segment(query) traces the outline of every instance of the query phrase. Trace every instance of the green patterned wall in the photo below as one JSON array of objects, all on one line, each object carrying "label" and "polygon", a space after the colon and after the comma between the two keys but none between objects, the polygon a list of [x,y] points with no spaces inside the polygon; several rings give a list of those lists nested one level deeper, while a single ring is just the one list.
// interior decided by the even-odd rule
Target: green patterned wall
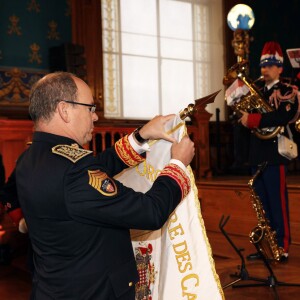
[{"label": "green patterned wall", "polygon": [[48,51],[50,47],[57,46],[71,41],[71,10],[70,1],[64,0],[0,0],[0,67],[10,68],[15,67],[22,69],[27,68],[35,70],[48,71]]}]

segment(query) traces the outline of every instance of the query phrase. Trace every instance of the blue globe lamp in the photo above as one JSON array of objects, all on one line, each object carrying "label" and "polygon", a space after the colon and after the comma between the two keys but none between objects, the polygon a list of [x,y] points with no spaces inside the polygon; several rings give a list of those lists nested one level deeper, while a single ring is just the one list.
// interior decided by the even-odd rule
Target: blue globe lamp
[{"label": "blue globe lamp", "polygon": [[238,29],[245,30],[250,30],[253,26],[255,21],[255,17],[252,9],[248,5],[242,4],[238,4],[233,7],[232,7],[227,16],[227,23],[230,29],[234,31]]},{"label": "blue globe lamp", "polygon": [[249,46],[250,40],[248,32],[253,26],[255,21],[253,10],[248,5],[242,4],[238,4],[232,7],[227,16],[227,22],[229,27],[233,32],[233,36],[232,45],[234,49],[234,52],[237,57],[237,62],[242,62],[248,59],[249,50]]}]

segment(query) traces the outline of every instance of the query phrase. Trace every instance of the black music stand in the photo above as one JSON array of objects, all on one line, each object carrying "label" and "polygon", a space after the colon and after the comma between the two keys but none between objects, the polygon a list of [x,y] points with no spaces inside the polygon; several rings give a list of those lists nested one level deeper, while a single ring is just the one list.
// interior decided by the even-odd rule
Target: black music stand
[{"label": "black music stand", "polygon": [[[278,286],[300,286],[300,284],[296,283],[287,283],[278,281],[270,265],[269,261],[263,254],[257,244],[254,244],[257,250],[260,254],[264,264],[268,270],[270,275],[266,279],[249,276],[249,274],[246,268],[245,260],[241,252],[245,250],[241,248],[237,248],[228,235],[224,228],[230,217],[228,215],[224,221],[224,214],[219,223],[219,227],[221,231],[227,240],[234,249],[241,259],[241,264],[240,268],[239,273],[232,274],[229,276],[238,278],[231,282],[221,287],[225,289],[231,286],[233,288],[251,287],[262,286],[267,286],[271,287],[274,293],[275,299],[277,300],[279,299],[276,288]],[[244,280],[253,281],[259,282],[261,283],[236,284],[241,281],[246,281]]]}]

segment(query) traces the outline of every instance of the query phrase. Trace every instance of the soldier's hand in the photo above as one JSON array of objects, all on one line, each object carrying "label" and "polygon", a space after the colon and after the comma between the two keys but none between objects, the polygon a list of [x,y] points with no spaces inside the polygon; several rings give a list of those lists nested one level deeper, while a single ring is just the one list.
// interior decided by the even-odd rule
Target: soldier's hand
[{"label": "soldier's hand", "polygon": [[240,111],[240,112],[242,115],[240,119],[239,118],[239,122],[244,126],[247,127],[248,123],[248,115],[250,114],[244,111]]},{"label": "soldier's hand", "polygon": [[182,139],[179,143],[175,142],[173,144],[171,148],[171,157],[174,159],[180,160],[185,166],[189,165],[193,158],[195,154],[195,151],[194,142],[190,140],[191,139],[187,136],[186,136],[182,138]]},{"label": "soldier's hand", "polygon": [[175,142],[175,139],[167,134],[165,131],[164,127],[167,122],[175,117],[175,114],[169,114],[171,115],[161,116],[156,116],[142,127],[139,132],[142,138],[146,139],[150,139],[154,140],[159,139],[163,139],[171,142]]},{"label": "soldier's hand", "polygon": [[22,218],[19,223],[19,232],[23,233],[27,233],[28,231],[27,225],[25,220],[26,219]]}]

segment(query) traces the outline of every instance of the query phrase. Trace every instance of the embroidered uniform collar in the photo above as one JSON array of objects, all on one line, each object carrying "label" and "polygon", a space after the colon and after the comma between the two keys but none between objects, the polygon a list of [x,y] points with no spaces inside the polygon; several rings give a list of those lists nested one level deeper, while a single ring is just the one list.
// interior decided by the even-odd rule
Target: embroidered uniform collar
[{"label": "embroidered uniform collar", "polygon": [[[65,144],[70,145],[77,144],[77,142],[70,138],[53,134],[44,132],[37,131],[33,133],[33,143],[36,142],[45,142],[49,143],[54,146],[58,144]],[[79,145],[78,145],[80,149],[84,148]]]},{"label": "embroidered uniform collar", "polygon": [[273,86],[279,82],[279,79],[273,81],[269,84],[264,86],[268,89],[266,90],[270,90]]}]

